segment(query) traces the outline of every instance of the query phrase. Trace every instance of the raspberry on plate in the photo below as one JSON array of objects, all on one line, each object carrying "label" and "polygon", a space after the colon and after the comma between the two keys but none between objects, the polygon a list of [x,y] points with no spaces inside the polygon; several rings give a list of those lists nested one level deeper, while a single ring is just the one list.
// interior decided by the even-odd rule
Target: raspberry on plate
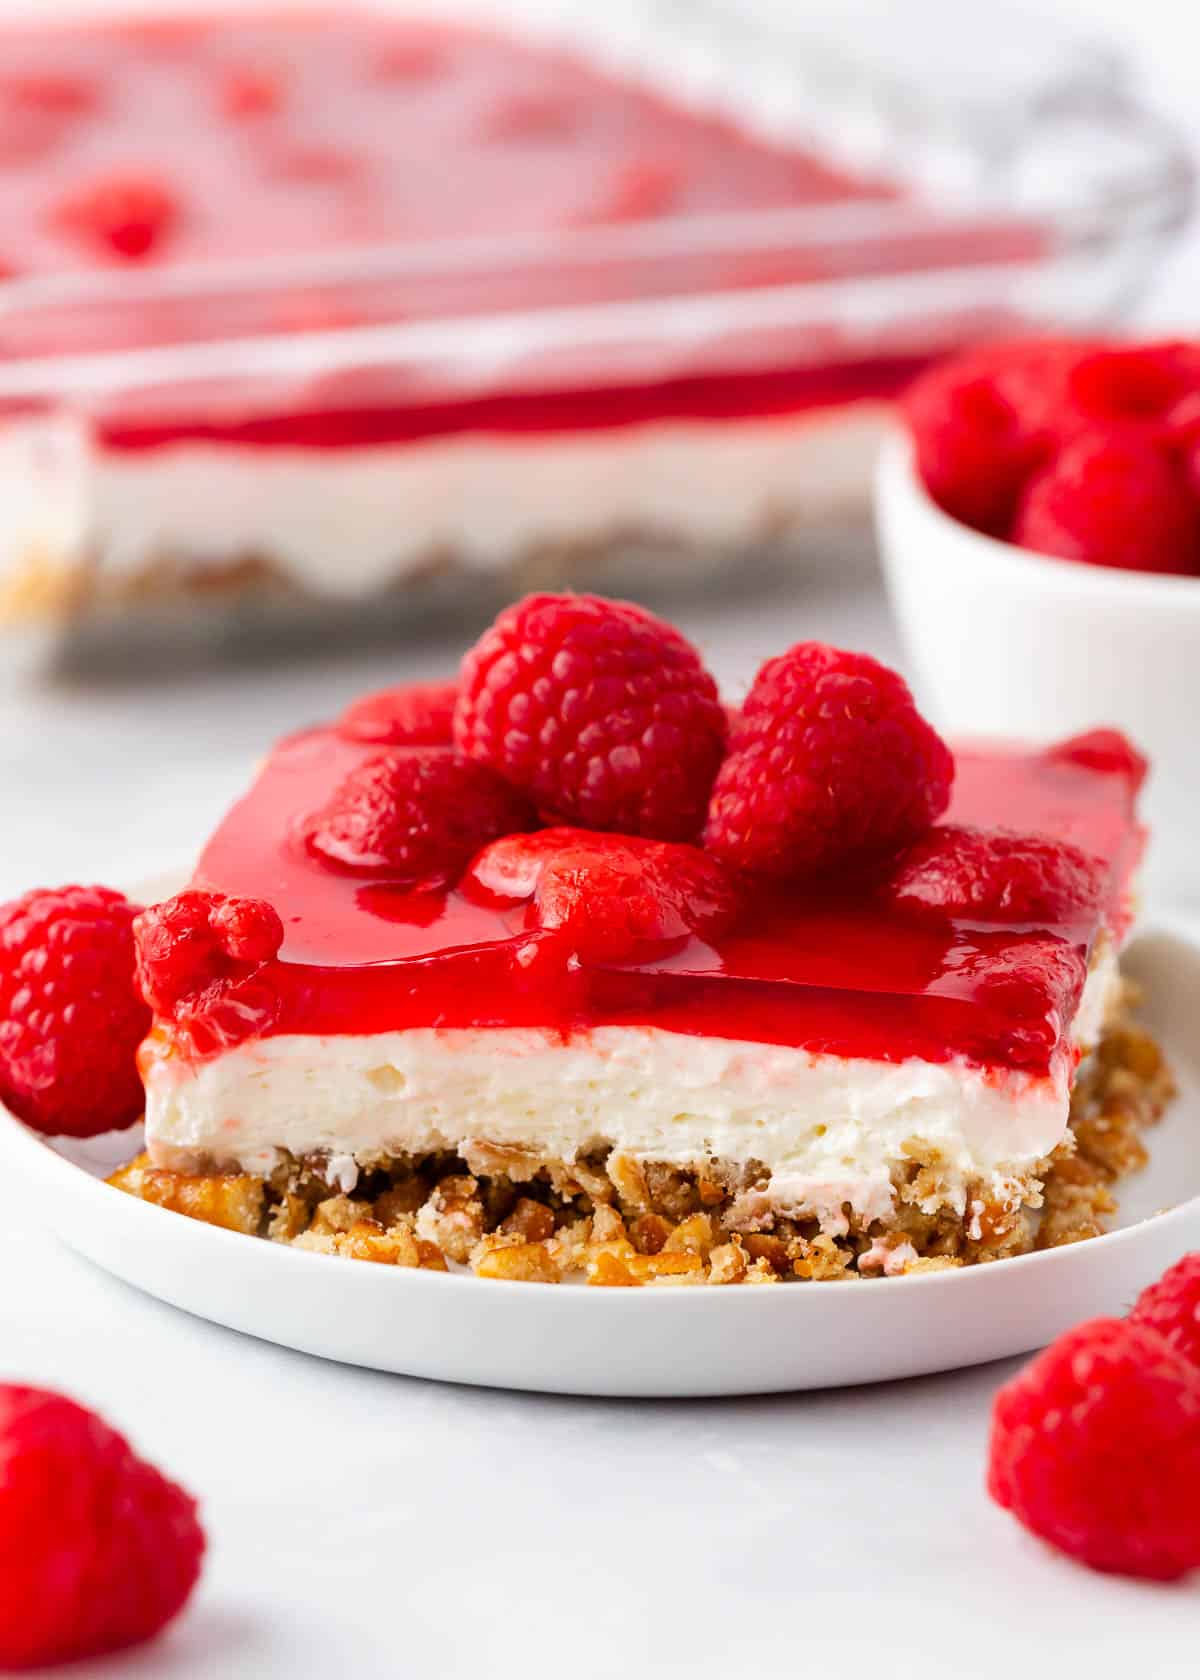
[{"label": "raspberry on plate", "polygon": [[954,771],[951,751],[918,712],[904,680],[870,657],[815,643],[802,643],[763,665],[747,697],[732,749],[716,777],[704,843],[730,867],[786,880],[849,872],[880,861],[916,840],[947,807]]},{"label": "raspberry on plate", "polygon": [[1160,1334],[1183,1356],[1200,1369],[1200,1251],[1186,1256],[1140,1294],[1130,1313],[1130,1322],[1139,1324]]},{"label": "raspberry on plate", "polygon": [[0,1384],[0,1668],[32,1668],[100,1656],[152,1639],[183,1609],[198,1579],[206,1545],[195,1502],[184,1490],[134,1454],[127,1441],[96,1415],[66,1397],[31,1387]]},{"label": "raspberry on plate", "polygon": [[84,1137],[131,1125],[141,1116],[144,1100],[135,1054],[150,1025],[150,1013],[135,988],[133,922],[139,909],[117,892],[101,887],[70,886],[34,891],[0,908],[0,1097],[17,1116],[40,1132]]},{"label": "raspberry on plate", "polygon": [[693,846],[628,836],[559,828],[503,838],[484,850],[472,865],[468,877],[489,896],[516,901],[532,898],[535,926],[561,934],[576,955],[593,960],[618,960],[695,935],[702,938],[728,931],[736,917],[741,895],[719,862]]},{"label": "raspberry on plate", "polygon": [[1028,482],[1012,528],[1012,540],[1019,545],[1050,556],[1102,566],[1161,573],[1192,573],[1200,569],[1200,515],[1180,472],[1161,449],[1143,440],[1088,434],[1067,445],[1055,462]]},{"label": "raspberry on plate", "polygon": [[1121,731],[1109,728],[1098,728],[1071,737],[1046,748],[1046,758],[1052,763],[1073,763],[1085,769],[1121,775],[1128,781],[1131,795],[1136,795],[1142,788],[1150,767],[1148,760]]},{"label": "raspberry on plate", "polygon": [[1002,829],[985,830],[963,825],[946,825],[933,828],[905,855],[881,892],[884,901],[910,914],[1001,922],[1058,923],[1095,914],[1107,887],[1106,871],[1098,861],[1071,844],[1042,835],[1020,835]]},{"label": "raspberry on plate", "polygon": [[475,852],[491,840],[533,826],[533,812],[525,797],[486,766],[466,758],[446,746],[384,751],[365,760],[343,780],[323,809],[310,819],[307,832],[308,847],[324,862],[352,871],[388,877],[393,883],[415,889],[430,889],[456,882]]},{"label": "raspberry on plate", "polygon": [[639,607],[592,596],[532,595],[503,612],[464,659],[454,735],[460,751],[488,766],[528,794],[545,820],[666,840],[694,840],[725,748],[725,716],[714,684],[695,649],[675,629]]},{"label": "raspberry on plate", "polygon": [[158,1016],[174,1021],[200,1053],[234,1045],[269,1026],[275,1010],[274,993],[259,981],[264,969],[276,957],[284,939],[282,921],[267,901],[191,889],[141,912],[134,925],[138,980],[143,995]]},{"label": "raspberry on plate", "polygon": [[1153,1330],[1128,1320],[1098,1319],[1070,1331],[1026,1367],[998,1393],[993,1416],[988,1483],[991,1496],[1040,1538],[1095,1570],[1155,1580],[1172,1580],[1200,1566],[1200,1371]]},{"label": "raspberry on plate", "polygon": [[349,739],[384,745],[423,746],[450,746],[453,738],[453,716],[459,690],[455,681],[402,685],[365,695],[346,708],[338,722],[338,731]]},{"label": "raspberry on plate", "polygon": [[157,253],[179,221],[181,208],[177,197],[164,183],[151,176],[115,175],[90,181],[61,200],[54,210],[54,219],[61,228],[105,254],[127,261],[140,261]]}]

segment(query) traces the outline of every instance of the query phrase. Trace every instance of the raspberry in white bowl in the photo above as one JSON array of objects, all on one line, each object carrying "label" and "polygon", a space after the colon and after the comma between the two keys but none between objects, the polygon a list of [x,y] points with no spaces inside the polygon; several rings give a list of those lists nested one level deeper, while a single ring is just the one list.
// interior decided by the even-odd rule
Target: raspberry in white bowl
[{"label": "raspberry in white bowl", "polygon": [[1196,649],[1200,635],[1200,346],[1178,342],[1131,345],[1042,341],[993,347],[956,360],[919,381],[907,397],[906,424],[885,445],[875,491],[880,543],[890,595],[923,690],[944,727],[972,734],[1014,733],[1043,742],[1106,721],[1144,743],[1155,765],[1146,805],[1157,839],[1145,884],[1156,898],[1192,900],[1200,893],[1200,873],[1190,838],[1200,783],[1195,766]]},{"label": "raspberry in white bowl", "polygon": [[1125,570],[1192,576],[1200,572],[1200,344],[1174,341],[1139,345],[1047,341],[994,347],[965,354],[920,377],[907,394],[903,410],[914,445],[916,470],[927,491],[945,512],[984,533],[1047,556]]}]

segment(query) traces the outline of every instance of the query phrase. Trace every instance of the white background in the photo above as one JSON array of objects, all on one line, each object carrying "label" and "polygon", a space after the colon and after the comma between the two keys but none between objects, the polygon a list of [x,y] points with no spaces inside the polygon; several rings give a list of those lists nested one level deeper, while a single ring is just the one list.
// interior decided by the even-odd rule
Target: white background
[{"label": "white background", "polygon": [[[79,1673],[164,1676],[523,1676],[850,1674],[935,1677],[1194,1675],[1200,1603],[1196,1588],[1164,1590],[1097,1578],[1048,1556],[982,1497],[988,1403],[1005,1367],[847,1393],[727,1402],[618,1404],[458,1390],[323,1365],[189,1320],[105,1278],[51,1243],[16,1186],[0,1230],[0,1374],[63,1387],[94,1403],[202,1496],[213,1552],[194,1610],[163,1644]],[[444,670],[452,648],[431,644],[404,657],[376,654],[223,679],[183,676],[164,685],[67,685],[0,700],[0,894],[67,877],[130,878],[187,856],[243,782],[250,761],[278,733],[376,683]],[[825,637],[899,658],[885,609],[871,582],[692,610],[684,619],[727,682],[745,682],[761,658],[801,635]],[[1200,134],[1200,22],[1186,0],[1074,0],[1073,12],[1108,23],[1132,45],[1161,99]],[[1144,314],[1153,323],[1200,325],[1200,240],[1192,240],[1160,277]]]}]

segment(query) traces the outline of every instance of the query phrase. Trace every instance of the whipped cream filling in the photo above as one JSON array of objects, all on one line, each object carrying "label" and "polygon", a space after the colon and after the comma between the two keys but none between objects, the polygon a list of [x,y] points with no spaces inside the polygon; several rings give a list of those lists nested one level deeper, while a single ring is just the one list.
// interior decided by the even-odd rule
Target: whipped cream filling
[{"label": "whipped cream filling", "polygon": [[[865,1222],[888,1219],[893,1209],[892,1168],[916,1145],[938,1152],[938,1191],[928,1210],[949,1205],[962,1215],[981,1185],[1005,1197],[1066,1135],[1074,1052],[1065,1049],[1047,1076],[912,1059],[897,1063],[811,1054],[791,1047],[683,1035],[648,1027],[603,1026],[568,1036],[537,1029],[415,1029],[365,1036],[280,1036],[248,1043],[199,1065],[163,1057],[147,1069],[147,1145],[155,1163],[183,1170],[215,1164],[267,1175],[283,1153],[331,1158],[343,1189],[349,1182],[348,1166],[398,1154],[490,1146],[528,1150],[555,1162],[610,1149],[634,1162],[694,1167],[711,1160],[762,1164],[769,1182],[738,1197],[732,1218],[748,1227],[779,1211],[818,1219],[833,1234],[845,1232],[847,1204]],[[1073,1040],[1081,1051],[1090,1047],[1119,987],[1115,950],[1106,940],[1093,961]]]},{"label": "whipped cream filling", "polygon": [[395,445],[317,450],[181,442],[142,452],[96,448],[83,418],[65,415],[9,422],[0,429],[0,583],[34,564],[85,570],[100,593],[160,566],[214,572],[249,557],[263,558],[310,593],[351,600],[369,596],[444,554],[481,573],[503,569],[536,547],[641,533],[700,547],[745,542],[781,525],[839,514],[863,501],[888,407],[865,401],[788,416],[728,423],[672,422],[536,437],[472,435]]}]

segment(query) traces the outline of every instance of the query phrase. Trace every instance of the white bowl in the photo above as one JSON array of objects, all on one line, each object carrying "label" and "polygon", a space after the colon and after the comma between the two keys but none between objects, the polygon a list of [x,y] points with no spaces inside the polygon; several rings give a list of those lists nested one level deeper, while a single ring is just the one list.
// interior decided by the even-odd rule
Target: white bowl
[{"label": "white bowl", "polygon": [[1144,803],[1153,838],[1144,877],[1147,894],[1161,902],[1200,902],[1200,851],[1195,832],[1200,812],[1200,578],[1137,573],[1055,560],[982,535],[945,514],[931,499],[915,472],[911,441],[895,432],[881,454],[876,487],[878,535],[891,599],[915,672],[920,697],[939,726],[952,735],[984,735],[1049,740],[1101,725],[1120,726],[1151,757],[1153,768]]}]

